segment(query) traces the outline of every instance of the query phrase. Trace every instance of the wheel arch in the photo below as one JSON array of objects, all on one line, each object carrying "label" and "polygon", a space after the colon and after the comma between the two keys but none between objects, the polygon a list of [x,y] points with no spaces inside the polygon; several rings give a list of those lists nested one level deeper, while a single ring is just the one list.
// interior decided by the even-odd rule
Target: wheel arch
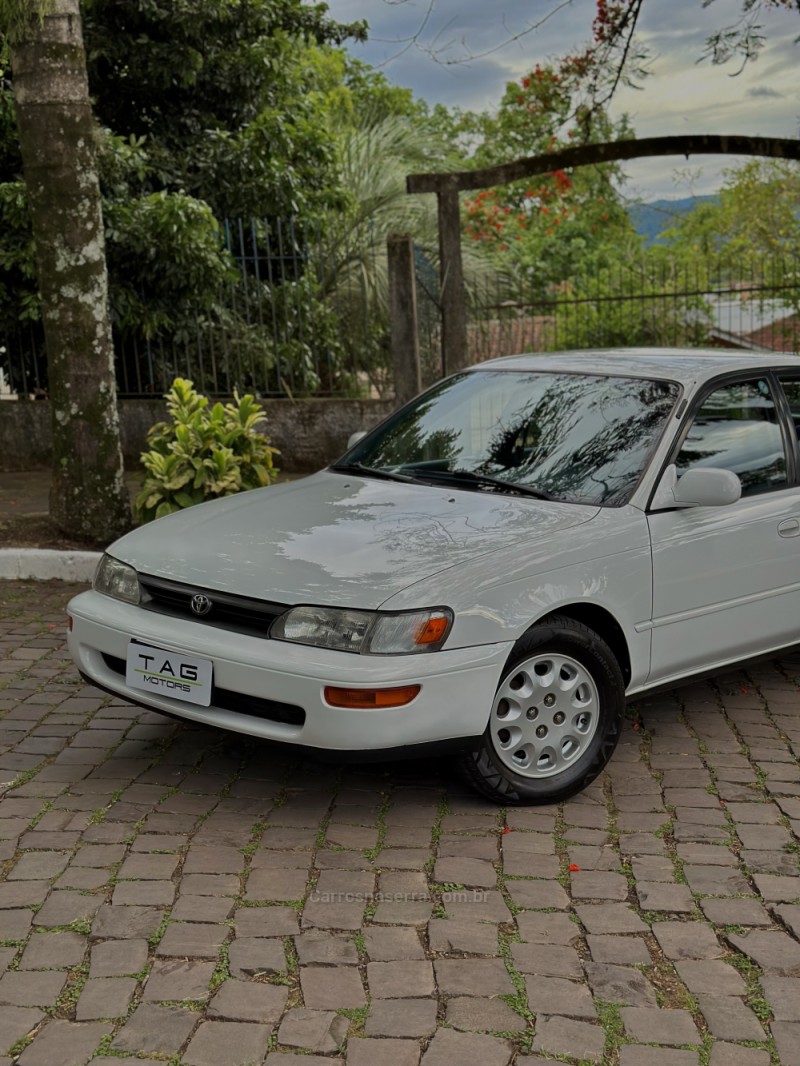
[{"label": "wheel arch", "polygon": [[626,688],[629,684],[632,676],[630,652],[624,631],[615,617],[605,608],[596,604],[578,603],[571,603],[558,606],[536,620],[535,625],[545,623],[555,616],[567,616],[593,630],[607,644],[614,655],[620,668]]}]

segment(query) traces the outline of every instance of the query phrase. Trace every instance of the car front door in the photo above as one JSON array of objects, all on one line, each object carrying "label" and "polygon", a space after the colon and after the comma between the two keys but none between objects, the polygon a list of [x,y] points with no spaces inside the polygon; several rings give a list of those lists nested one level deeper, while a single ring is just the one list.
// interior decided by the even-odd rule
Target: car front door
[{"label": "car front door", "polygon": [[653,606],[650,681],[654,683],[776,648],[800,638],[800,498],[796,475],[796,442],[791,441],[784,395],[772,376],[753,373],[744,378],[715,385],[704,397],[671,455],[679,477],[692,467],[713,467],[732,470],[742,481],[742,499],[728,506],[659,510],[648,515],[653,557]]}]

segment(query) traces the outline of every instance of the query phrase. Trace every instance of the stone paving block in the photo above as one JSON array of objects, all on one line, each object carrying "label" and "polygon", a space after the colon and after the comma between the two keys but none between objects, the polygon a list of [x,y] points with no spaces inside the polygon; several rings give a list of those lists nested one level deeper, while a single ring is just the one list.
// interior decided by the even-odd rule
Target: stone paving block
[{"label": "stone paving block", "polygon": [[726,845],[711,843],[701,843],[689,842],[676,845],[676,851],[678,856],[683,862],[697,865],[716,866],[737,866],[737,857]]},{"label": "stone paving block", "polygon": [[177,860],[175,854],[143,854],[131,854],[122,864],[117,875],[119,879],[154,880],[162,881],[171,879],[177,867]]},{"label": "stone paving block", "polygon": [[186,874],[181,879],[181,892],[185,895],[214,896],[238,896],[240,889],[240,878],[232,874]]},{"label": "stone paving block", "polygon": [[628,883],[624,875],[618,873],[599,871],[581,871],[572,873],[570,878],[572,895],[573,899],[603,900],[624,901],[628,894]]},{"label": "stone paving block", "polygon": [[227,938],[230,931],[229,926],[218,924],[188,923],[172,923],[167,928],[156,949],[156,955],[161,956],[196,958],[217,958],[220,948]]},{"label": "stone paving block", "polygon": [[287,987],[258,982],[253,982],[230,979],[223,982],[210,1000],[207,1011],[207,1018],[263,1023],[263,1024],[277,1024],[285,1008],[289,992]]},{"label": "stone paving block", "polygon": [[545,949],[541,945],[533,944],[514,943],[510,945],[515,968],[524,974],[582,979],[583,972],[577,951],[573,947],[561,945],[547,945]]},{"label": "stone paving block", "polygon": [[56,887],[61,888],[76,889],[84,891],[93,891],[107,885],[111,879],[113,873],[108,869],[74,868],[70,865],[57,880]]},{"label": "stone paving block", "polygon": [[92,939],[145,939],[155,934],[161,923],[164,913],[157,908],[137,906],[116,906],[104,904],[98,910],[93,920],[90,935]]},{"label": "stone paving block", "polygon": [[700,1011],[703,1015],[710,1031],[714,1037],[737,1041],[763,1041],[766,1037],[764,1030],[755,1015],[740,997],[699,994],[697,998]]},{"label": "stone paving block", "polygon": [[717,925],[766,926],[771,926],[772,921],[769,913],[759,900],[755,899],[709,898],[700,901],[700,907],[707,919]]},{"label": "stone paving block", "polygon": [[636,1041],[668,1045],[699,1044],[702,1039],[689,1011],[680,1009],[666,1009],[642,1007],[622,1007],[620,1013],[626,1032]]},{"label": "stone paving block", "polygon": [[722,867],[717,865],[701,866],[686,864],[684,868],[684,874],[693,893],[716,896],[735,895],[752,895],[753,891],[746,878],[735,868]]},{"label": "stone paving block", "polygon": [[446,995],[476,995],[487,996],[513,994],[514,989],[504,963],[501,959],[452,959],[439,959],[434,962],[436,984],[440,992]]},{"label": "stone paving block", "polygon": [[10,1006],[0,1006],[0,1052],[7,1050],[36,1028],[46,1016],[42,1011],[33,1009]]},{"label": "stone paving block", "polygon": [[800,978],[782,977],[766,975],[761,978],[761,983],[765,997],[769,1003],[776,1020],[800,1022]]},{"label": "stone paving block", "polygon": [[50,883],[46,880],[23,880],[12,882],[0,883],[0,909],[9,909],[40,904],[44,901],[50,890]]},{"label": "stone paving block", "polygon": [[[351,966],[301,966],[300,971],[300,982],[305,1006],[312,1009],[325,1010],[344,1008],[358,1008],[366,1005],[366,997],[358,970]],[[375,965],[402,965],[404,964],[371,964]],[[427,965],[418,963],[405,965]]]},{"label": "stone paving block", "polygon": [[20,941],[26,938],[30,929],[33,917],[33,911],[22,909],[14,909],[10,910],[0,910],[0,940],[7,941]]},{"label": "stone paving block", "polygon": [[263,1061],[271,1033],[271,1027],[267,1025],[239,1022],[202,1021],[193,1035],[181,1061],[188,1066],[252,1066]]},{"label": "stone paving block", "polygon": [[556,1015],[587,1019],[596,1018],[596,1011],[589,988],[585,984],[561,978],[529,975],[525,979],[529,1007],[534,1014]]},{"label": "stone paving block", "polygon": [[770,1027],[777,1049],[781,1066],[800,1066],[800,1023],[785,1021],[773,1021]]},{"label": "stone paving block", "polygon": [[499,923],[511,921],[511,914],[501,892],[493,890],[467,889],[462,891],[448,892],[442,892],[442,902],[448,915],[452,918],[464,918],[475,921],[483,921]]},{"label": "stone paving block", "polygon": [[601,1064],[605,1042],[605,1032],[601,1026],[567,1017],[547,1016],[538,1019],[532,1047],[533,1052],[542,1052],[579,1059],[584,1062]]},{"label": "stone paving block", "polygon": [[497,883],[497,873],[492,863],[482,859],[463,857],[453,857],[451,858],[439,858],[435,864],[433,876],[434,881],[444,884],[449,883],[461,884],[472,887],[495,888]]},{"label": "stone paving block", "polygon": [[355,944],[350,937],[330,933],[326,931],[310,930],[294,938],[300,966],[317,964],[332,965],[357,965],[359,960]]},{"label": "stone paving block", "polygon": [[694,910],[695,902],[690,890],[686,885],[669,883],[637,881],[636,890],[642,910],[663,913],[690,913]]},{"label": "stone paving block", "polygon": [[54,933],[34,933],[30,938],[20,960],[19,967],[22,970],[69,968],[79,966],[83,959],[88,942],[86,937],[69,931]]},{"label": "stone paving block", "polygon": [[[659,1048],[636,1045],[623,1045],[620,1049],[619,1066],[700,1066],[699,1052],[683,1049]],[[733,1063],[725,1063],[725,1066],[733,1066]]]},{"label": "stone paving block", "polygon": [[91,949],[90,978],[118,977],[136,974],[145,968],[148,955],[148,942],[143,939],[111,940],[97,944]]},{"label": "stone paving block", "polygon": [[669,858],[659,855],[646,855],[632,858],[631,868],[639,890],[642,883],[654,882],[673,883],[675,879],[675,871],[673,862]]},{"label": "stone paving block", "polygon": [[42,907],[35,916],[34,924],[41,927],[52,927],[68,925],[76,921],[92,920],[102,903],[102,898],[86,896],[76,892],[53,890]]},{"label": "stone paving block", "polygon": [[745,934],[730,934],[727,938],[734,947],[752,959],[767,973],[789,976],[800,975],[800,944],[785,932],[779,931],[762,931],[756,930]]},{"label": "stone paving block", "polygon": [[245,861],[245,856],[236,848],[223,845],[192,845],[187,851],[183,867],[183,874],[238,874],[244,869]]},{"label": "stone paving block", "polygon": [[293,1008],[286,1013],[278,1031],[278,1042],[283,1045],[300,1048],[313,1052],[328,1053],[336,1051],[339,1044],[343,1041],[349,1027],[349,1020],[331,1011],[321,1011],[304,1008]]},{"label": "stone paving block", "polygon": [[439,1029],[422,1057],[422,1066],[461,1066],[466,1063],[479,1063],[483,1066],[508,1066],[511,1060],[512,1046],[510,1042],[501,1038],[455,1032],[447,1029]]},{"label": "stone paving block", "polygon": [[695,995],[705,994],[712,996],[745,996],[747,992],[746,984],[734,966],[723,960],[680,960],[675,963],[675,968],[686,987]]},{"label": "stone paving block", "polygon": [[446,1007],[446,1022],[455,1029],[467,1031],[507,1033],[521,1031],[527,1028],[527,1021],[515,1012],[505,1003],[497,999],[485,999],[473,997],[456,997],[448,1000]]},{"label": "stone paving block", "polygon": [[570,905],[570,899],[565,890],[557,880],[510,880],[505,883],[508,892],[516,906],[524,908],[537,909],[553,909],[566,910]]},{"label": "stone paving block", "polygon": [[499,951],[498,938],[498,929],[496,924],[478,921],[472,921],[466,918],[432,919],[428,924],[428,938],[431,951],[443,953],[463,953],[485,955],[497,955]]},{"label": "stone paving block", "polygon": [[796,878],[798,873],[798,866],[796,857],[792,854],[784,851],[763,851],[743,850],[740,854],[740,859],[750,875],[756,874],[769,874]]},{"label": "stone paving block", "polygon": [[713,959],[722,957],[725,953],[714,932],[708,925],[698,922],[679,922],[665,921],[654,924],[652,931],[666,957],[672,961],[683,959]]},{"label": "stone paving block", "polygon": [[256,900],[288,900],[301,899],[305,896],[308,877],[308,872],[304,869],[256,869],[249,876],[246,883],[245,898]]},{"label": "stone paving block", "polygon": [[500,838],[494,834],[479,837],[469,836],[443,835],[440,840],[438,850],[438,858],[466,858],[481,859],[492,863],[498,861],[499,857],[498,845]]},{"label": "stone paving block", "polygon": [[753,880],[762,899],[768,902],[790,902],[800,898],[800,882],[797,877],[800,872],[796,870],[794,876],[779,876],[757,873],[753,875]]},{"label": "stone paving block", "polygon": [[53,1019],[49,1021],[40,1031],[18,1059],[20,1066],[85,1066],[101,1041],[110,1031],[110,1025],[102,1022],[74,1022]]},{"label": "stone paving block", "polygon": [[645,932],[649,929],[629,905],[621,903],[611,903],[607,904],[593,904],[579,905],[575,909],[581,922],[589,933],[606,934],[620,934]]},{"label": "stone paving block", "polygon": [[[424,960],[425,954],[416,929],[403,927],[393,928],[389,927],[385,928],[368,927],[363,930],[367,956],[371,962],[389,962],[405,960]],[[443,920],[441,924],[452,924]],[[430,922],[429,929],[434,924]]]},{"label": "stone paving block", "polygon": [[142,996],[143,1001],[173,1001],[206,999],[209,994],[208,986],[215,967],[214,962],[196,961],[170,960],[156,960],[146,982]]},{"label": "stone paving block", "polygon": [[[348,1040],[347,1051],[347,1066],[419,1066],[420,1056],[420,1048],[416,1042],[409,1040],[370,1038]],[[320,1060],[327,1065],[330,1059]]]},{"label": "stone paving block", "polygon": [[[566,914],[550,913],[543,914],[529,912],[516,915],[515,920],[522,939],[530,943],[571,945],[581,938],[581,930]],[[642,923],[643,929],[648,928]]]},{"label": "stone paving block", "polygon": [[280,906],[269,906],[267,907],[241,907],[236,910],[234,916],[234,926],[237,937],[279,937],[298,934],[299,926],[297,913],[293,908]]},{"label": "stone paving block", "polygon": [[134,978],[120,978],[91,978],[85,984],[78,999],[75,1016],[78,1021],[119,1018],[126,1015],[138,985]]},{"label": "stone paving block", "polygon": [[189,895],[178,897],[170,912],[170,918],[175,921],[190,922],[213,923],[217,924],[226,921],[230,916],[235,902],[230,897],[220,896],[211,896]]},{"label": "stone paving block", "polygon": [[365,1031],[368,1036],[400,1038],[424,1038],[433,1034],[436,1028],[437,1003],[432,999],[405,999],[401,1000],[380,1000],[371,1002],[365,1025]]},{"label": "stone paving block", "polygon": [[291,1052],[281,1052],[279,1053],[270,1053],[265,1060],[264,1066],[344,1066],[344,1060],[340,1057],[333,1058],[326,1056],[308,1055],[302,1052],[295,1053]]},{"label": "stone paving block", "polygon": [[54,1006],[56,1001],[66,982],[66,974],[61,971],[7,971],[0,979],[0,1004],[27,1007],[39,1007]]},{"label": "stone paving block", "polygon": [[781,811],[776,804],[769,802],[760,802],[738,803],[734,802],[726,804],[727,810],[735,823],[758,825],[774,825],[780,823]]},{"label": "stone paving block", "polygon": [[101,868],[112,866],[123,859],[126,853],[126,847],[122,844],[84,844],[73,857],[71,865],[78,867]]},{"label": "stone paving block", "polygon": [[372,999],[416,998],[434,994],[435,990],[432,964],[428,961],[406,960],[381,962],[370,962],[367,967],[367,979]]},{"label": "stone paving block", "polygon": [[178,887],[171,881],[164,881],[150,880],[148,881],[125,881],[117,883],[112,894],[112,906],[147,906],[166,907],[172,905]]},{"label": "stone paving block", "polygon": [[[377,925],[403,925],[411,927],[424,927],[430,919],[433,909],[433,902],[394,902],[380,902],[372,919],[373,923]],[[355,926],[348,924],[341,928],[355,928]]]},{"label": "stone paving block", "polygon": [[[796,939],[800,940],[800,905],[783,905],[771,905],[770,909],[774,914],[792,933]],[[3,917],[0,913],[0,921]]]},{"label": "stone paving block", "polygon": [[286,970],[286,958],[282,942],[278,939],[256,938],[247,937],[234,939],[229,948],[229,968],[233,977],[247,977],[260,976]]},{"label": "stone paving block", "polygon": [[718,1040],[712,1047],[708,1066],[770,1066],[770,1055],[768,1050],[746,1047]]},{"label": "stone paving block", "polygon": [[46,879],[53,878],[60,874],[66,866],[70,858],[69,853],[53,851],[55,852],[24,852],[7,876],[8,881]]},{"label": "stone paving block", "polygon": [[[653,987],[642,972],[633,967],[594,962],[585,964],[586,977],[593,996],[600,1001],[622,1004],[629,1006],[657,1006],[657,998]],[[562,1014],[573,1013],[568,1011],[556,1011]]]}]

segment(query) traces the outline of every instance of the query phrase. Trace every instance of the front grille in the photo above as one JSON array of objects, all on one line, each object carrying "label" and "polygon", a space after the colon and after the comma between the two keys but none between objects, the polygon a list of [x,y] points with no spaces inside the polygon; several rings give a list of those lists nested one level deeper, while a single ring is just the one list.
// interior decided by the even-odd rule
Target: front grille
[{"label": "front grille", "polygon": [[[243,596],[230,594],[155,577],[139,574],[139,582],[142,592],[141,607],[146,610],[252,636],[266,637],[273,620],[286,611],[288,606]],[[191,602],[195,595],[206,596],[211,603],[211,608],[206,615],[200,616],[191,610]]]},{"label": "front grille", "polygon": [[[259,697],[250,696],[218,687],[214,685],[212,689],[211,704],[215,707],[241,714],[295,726],[301,726],[305,724],[306,712],[301,707]],[[126,663],[124,659],[103,653],[102,657],[107,667],[124,678],[126,674]]]}]

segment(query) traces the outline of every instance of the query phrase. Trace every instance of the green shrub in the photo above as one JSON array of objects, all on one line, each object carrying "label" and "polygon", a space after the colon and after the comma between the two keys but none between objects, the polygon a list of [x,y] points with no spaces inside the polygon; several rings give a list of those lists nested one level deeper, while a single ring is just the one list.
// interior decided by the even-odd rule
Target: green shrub
[{"label": "green shrub", "polygon": [[166,398],[171,421],[156,423],[146,434],[151,449],[140,456],[146,473],[142,488],[135,499],[135,508],[140,521],[146,522],[211,499],[270,484],[278,473],[272,461],[277,452],[256,428],[267,420],[261,407],[250,394],[241,396],[234,392],[235,402],[210,406],[208,399],[195,391],[192,381],[176,377]]}]

